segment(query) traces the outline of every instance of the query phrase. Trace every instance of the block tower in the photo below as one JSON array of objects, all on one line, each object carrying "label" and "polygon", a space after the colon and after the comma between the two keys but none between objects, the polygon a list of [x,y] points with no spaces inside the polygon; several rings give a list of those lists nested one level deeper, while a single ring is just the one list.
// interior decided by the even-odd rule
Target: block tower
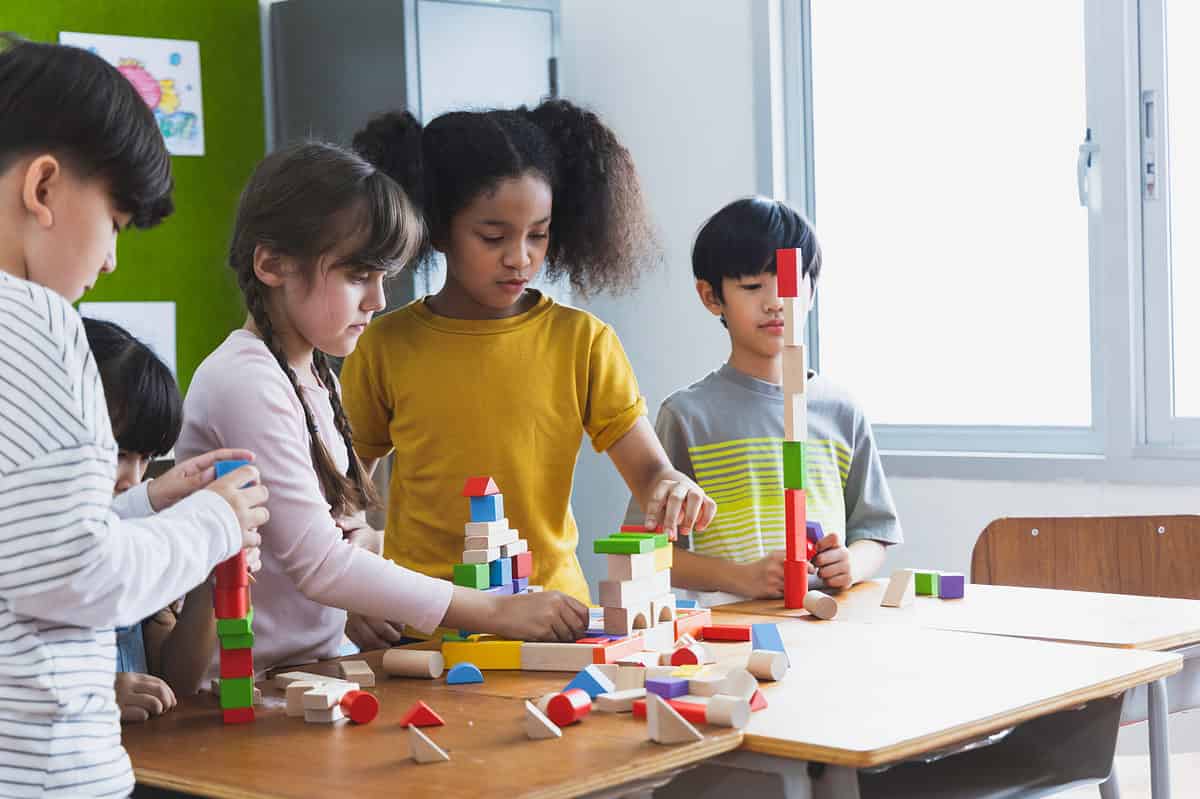
[{"label": "block tower", "polygon": [[604,615],[604,631],[606,635],[629,636],[641,633],[647,650],[658,651],[669,650],[674,642],[675,598],[671,591],[671,568],[673,560],[673,548],[666,534],[643,528],[626,526],[614,535],[594,541],[594,552],[607,555],[607,579],[599,582],[599,597]]},{"label": "block tower", "polygon": [[470,521],[466,524],[463,562],[454,566],[453,579],[455,584],[501,594],[528,592],[533,560],[526,541],[519,538],[518,531],[510,528],[504,513],[503,497],[492,477],[469,477],[461,493],[470,500]]},{"label": "block tower", "polygon": [[[218,565],[215,570],[214,605],[220,648],[220,674],[219,693],[224,723],[244,723],[254,721],[253,699],[254,695],[254,669],[252,651],[254,639],[252,628],[253,613],[249,593],[249,575],[243,549],[237,555]],[[246,461],[220,461],[214,467],[218,479],[246,464]]]},{"label": "block tower", "polygon": [[803,343],[807,298],[800,295],[802,288],[802,255],[799,249],[781,249],[776,251],[778,296],[782,299],[784,311],[784,347],[782,355],[785,433],[782,448],[785,512],[785,607],[791,609],[802,608],[807,589],[809,548],[806,506],[806,480],[807,412],[806,393],[807,365]]}]

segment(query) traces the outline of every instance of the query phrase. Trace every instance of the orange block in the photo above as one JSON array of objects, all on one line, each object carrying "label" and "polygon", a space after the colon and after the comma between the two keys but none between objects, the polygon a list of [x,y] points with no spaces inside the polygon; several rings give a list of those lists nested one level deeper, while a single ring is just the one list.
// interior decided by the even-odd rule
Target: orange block
[{"label": "orange block", "polygon": [[593,664],[610,664],[630,655],[643,651],[644,644],[641,635],[617,640],[604,644],[598,645],[593,648]]},{"label": "orange block", "polygon": [[701,609],[687,609],[679,610],[675,622],[675,639],[677,640],[685,634],[690,634],[695,638],[701,638],[703,627],[712,625],[712,614],[709,608]]}]

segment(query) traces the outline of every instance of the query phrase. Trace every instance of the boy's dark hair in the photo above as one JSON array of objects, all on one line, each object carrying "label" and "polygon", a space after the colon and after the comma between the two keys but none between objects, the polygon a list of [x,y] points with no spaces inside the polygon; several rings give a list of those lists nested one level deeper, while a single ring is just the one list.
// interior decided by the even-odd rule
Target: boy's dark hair
[{"label": "boy's dark hair", "polygon": [[83,179],[103,178],[118,209],[132,216],[132,223],[141,229],[155,226],[173,212],[171,162],[165,143],[152,112],[128,80],[100,57],[80,48],[26,41],[12,34],[0,33],[0,173],[21,157],[44,152],[53,154]]},{"label": "boy's dark hair", "polygon": [[121,327],[113,323],[90,318],[82,318],[86,335],[101,378],[114,436],[121,450],[155,457],[164,455],[172,449],[180,434],[182,423],[182,402],[176,382],[167,366],[145,345]]},{"label": "boy's dark hair", "polygon": [[229,252],[229,264],[233,268],[249,312],[268,349],[290,381],[304,411],[314,470],[335,517],[378,505],[378,495],[354,451],[351,427],[338,395],[328,358],[317,349],[312,358],[327,392],[347,451],[349,466],[344,474],[338,471],[321,438],[297,378],[282,349],[267,307],[267,291],[254,272],[255,250],[261,245],[276,254],[296,258],[310,280],[315,277],[318,259],[341,243],[355,243],[355,251],[339,259],[331,268],[394,272],[414,257],[425,239],[422,221],[400,186],[382,171],[351,151],[322,142],[301,142],[270,154],[257,166],[241,196]]},{"label": "boy's dark hair", "polygon": [[431,234],[417,258],[424,263],[431,255],[433,243],[447,240],[452,218],[481,193],[495,189],[501,181],[531,173],[545,179],[553,194],[553,214],[544,271],[549,280],[565,275],[581,295],[628,289],[640,270],[657,262],[659,253],[632,158],[609,128],[593,113],[564,100],[547,100],[533,109],[523,106],[513,110],[463,111],[442,114],[423,127],[409,112],[392,112],[375,118],[352,139],[354,148],[402,184],[419,207]]},{"label": "boy's dark hair", "polygon": [[801,249],[803,275],[810,276],[814,287],[820,274],[822,262],[821,249],[811,225],[805,217],[785,203],[762,197],[747,197],[728,204],[707,220],[698,233],[692,251],[693,272],[696,279],[708,281],[718,299],[723,300],[722,282],[725,277],[734,278],[758,275],[765,271],[776,274],[776,249]]}]

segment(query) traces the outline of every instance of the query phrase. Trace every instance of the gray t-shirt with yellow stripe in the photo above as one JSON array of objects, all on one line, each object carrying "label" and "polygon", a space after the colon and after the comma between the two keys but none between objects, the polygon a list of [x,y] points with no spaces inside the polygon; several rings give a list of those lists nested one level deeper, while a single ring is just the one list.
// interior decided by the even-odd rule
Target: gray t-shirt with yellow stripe
[{"label": "gray t-shirt with yellow stripe", "polygon": [[[781,456],[784,431],[782,386],[751,377],[726,364],[699,381],[670,395],[660,406],[655,428],[673,465],[693,478],[718,505],[717,517],[707,530],[693,532],[691,549],[697,553],[742,562],[757,560],[770,551],[784,549],[784,512]],[[808,520],[820,522],[827,533],[841,533],[847,545],[858,540],[875,540],[888,545],[902,542],[902,532],[870,427],[860,409],[847,394],[810,369],[807,385],[808,419],[806,500]],[[631,500],[627,520],[639,524],[642,512]]]}]

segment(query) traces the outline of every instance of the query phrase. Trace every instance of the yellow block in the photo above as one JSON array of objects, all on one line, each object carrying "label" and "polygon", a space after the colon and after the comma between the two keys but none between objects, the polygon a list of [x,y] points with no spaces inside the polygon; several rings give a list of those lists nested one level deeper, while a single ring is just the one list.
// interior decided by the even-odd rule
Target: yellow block
[{"label": "yellow block", "polygon": [[442,652],[447,669],[462,662],[470,662],[482,670],[521,670],[521,645],[520,641],[486,640],[482,641],[443,641]]},{"label": "yellow block", "polygon": [[686,664],[677,667],[670,675],[674,677],[689,678],[697,675],[703,667],[702,665],[694,664]]},{"label": "yellow block", "polygon": [[671,568],[673,564],[673,553],[674,545],[669,543],[666,547],[662,547],[654,550],[655,556],[655,571],[660,571]]}]

